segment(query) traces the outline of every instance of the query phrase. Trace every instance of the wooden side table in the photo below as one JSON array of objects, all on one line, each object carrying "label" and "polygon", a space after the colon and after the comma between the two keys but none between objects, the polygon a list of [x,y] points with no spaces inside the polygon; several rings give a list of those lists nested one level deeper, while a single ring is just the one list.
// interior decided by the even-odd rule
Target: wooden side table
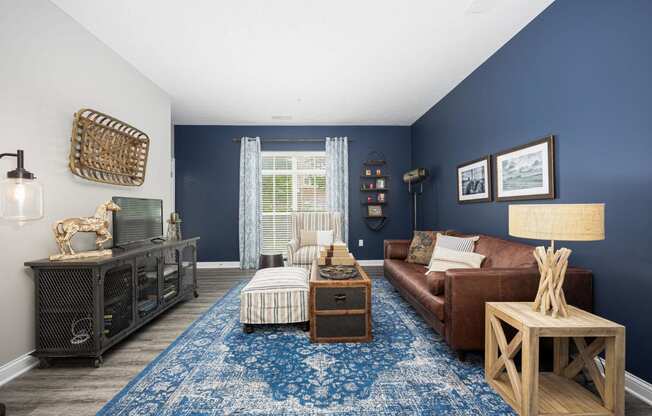
[{"label": "wooden side table", "polygon": [[[532,302],[487,302],[486,306],[485,331],[485,379],[520,415],[552,414],[557,415],[624,415],[625,331],[623,326],[574,307],[569,307],[569,317],[556,318],[531,310]],[[554,338],[554,371],[539,373],[539,340],[542,336]],[[572,379],[586,367],[600,396],[595,395]],[[595,362],[595,356],[605,351],[605,376],[601,374]],[[502,322],[519,331],[511,340],[507,341]],[[571,339],[577,348],[577,357],[570,363],[569,350]],[[517,369],[513,359],[521,350],[521,371]],[[585,338],[592,340],[589,344]]]}]

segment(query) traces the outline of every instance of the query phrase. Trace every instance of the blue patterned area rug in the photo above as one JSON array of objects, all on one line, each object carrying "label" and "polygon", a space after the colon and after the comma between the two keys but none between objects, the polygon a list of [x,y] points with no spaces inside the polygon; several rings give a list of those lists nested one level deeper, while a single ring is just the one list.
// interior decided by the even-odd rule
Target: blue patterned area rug
[{"label": "blue patterned area rug", "polygon": [[252,334],[244,334],[239,323],[239,291],[244,283],[231,290],[192,325],[100,411],[99,415],[358,415],[514,415],[509,407],[484,381],[480,357],[472,357],[462,364],[443,341],[413,310],[384,279],[373,279],[373,343],[311,344],[307,333],[294,326],[272,326],[259,328]]}]

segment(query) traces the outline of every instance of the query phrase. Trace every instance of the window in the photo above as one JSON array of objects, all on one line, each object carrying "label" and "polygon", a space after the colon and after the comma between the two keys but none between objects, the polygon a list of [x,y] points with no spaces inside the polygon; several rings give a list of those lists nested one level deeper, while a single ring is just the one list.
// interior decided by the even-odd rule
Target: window
[{"label": "window", "polygon": [[320,211],[327,211],[326,172],[326,159],[325,152],[262,152],[262,252],[285,252],[287,243],[291,237],[291,212]]}]

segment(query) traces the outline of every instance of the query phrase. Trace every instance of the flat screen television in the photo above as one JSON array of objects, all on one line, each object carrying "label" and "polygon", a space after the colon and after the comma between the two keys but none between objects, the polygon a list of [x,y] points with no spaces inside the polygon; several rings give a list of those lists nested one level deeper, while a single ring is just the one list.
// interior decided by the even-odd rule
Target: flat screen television
[{"label": "flat screen television", "polygon": [[113,240],[114,246],[120,246],[131,243],[140,242],[163,237],[163,201],[159,199],[149,199],[114,196],[112,199],[122,210],[113,212]]}]

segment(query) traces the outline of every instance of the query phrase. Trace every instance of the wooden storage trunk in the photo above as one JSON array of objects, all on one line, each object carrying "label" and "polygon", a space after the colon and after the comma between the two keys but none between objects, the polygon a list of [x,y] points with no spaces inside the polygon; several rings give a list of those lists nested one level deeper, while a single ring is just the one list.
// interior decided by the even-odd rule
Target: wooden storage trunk
[{"label": "wooden storage trunk", "polygon": [[319,266],[315,260],[311,268],[310,287],[310,334],[312,342],[368,342],[372,340],[371,327],[371,280],[364,270],[356,262],[355,266],[358,271],[358,276],[348,280],[331,280],[322,278],[319,274]]}]

